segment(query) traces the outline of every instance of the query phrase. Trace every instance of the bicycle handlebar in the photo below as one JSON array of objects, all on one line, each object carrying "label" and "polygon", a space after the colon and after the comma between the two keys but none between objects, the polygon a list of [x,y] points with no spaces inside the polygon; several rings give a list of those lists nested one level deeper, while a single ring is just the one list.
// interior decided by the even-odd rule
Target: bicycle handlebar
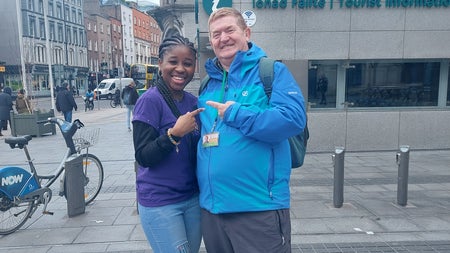
[{"label": "bicycle handlebar", "polygon": [[72,126],[73,125],[74,125],[78,128],[77,129],[84,127],[84,124],[78,119],[74,120],[74,122],[72,123],[65,121],[62,119],[55,117],[49,117],[49,118],[45,120],[41,120],[36,122],[38,124],[44,124],[49,123],[56,124],[60,127],[61,131],[67,132]]},{"label": "bicycle handlebar", "polygon": [[50,117],[46,120],[43,120],[37,121],[37,124],[57,124],[65,140],[66,144],[67,147],[71,149],[72,154],[76,153],[76,151],[74,143],[73,138],[72,138],[77,130],[85,126],[84,125],[79,119],[74,120],[73,124],[62,119],[55,117]]}]

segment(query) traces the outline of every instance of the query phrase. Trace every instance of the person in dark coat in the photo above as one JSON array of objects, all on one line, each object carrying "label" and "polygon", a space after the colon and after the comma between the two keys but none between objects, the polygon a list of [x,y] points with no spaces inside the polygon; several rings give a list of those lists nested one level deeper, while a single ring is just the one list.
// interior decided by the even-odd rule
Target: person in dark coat
[{"label": "person in dark coat", "polygon": [[128,129],[128,131],[131,131],[131,122],[132,118],[131,116],[134,109],[135,104],[139,97],[138,93],[136,89],[136,86],[134,81],[133,80],[130,84],[125,87],[124,88],[121,94],[121,98],[127,109],[126,125]]},{"label": "person in dark coat", "polygon": [[321,95],[321,99],[320,104],[327,104],[326,98],[326,94],[328,86],[328,79],[323,73],[319,78],[317,86],[317,90],[319,91]]},{"label": "person in dark coat", "polygon": [[62,112],[64,116],[65,121],[70,122],[72,122],[72,113],[73,109],[77,110],[77,105],[73,96],[69,83],[64,83],[63,86],[66,89],[61,89],[58,93],[56,99],[56,108],[58,112]]},{"label": "person in dark coat", "polygon": [[5,87],[0,95],[0,136],[4,136],[1,132],[3,130],[7,130],[7,125],[10,120],[10,111],[13,110],[13,104],[11,95],[12,91],[10,87]]}]

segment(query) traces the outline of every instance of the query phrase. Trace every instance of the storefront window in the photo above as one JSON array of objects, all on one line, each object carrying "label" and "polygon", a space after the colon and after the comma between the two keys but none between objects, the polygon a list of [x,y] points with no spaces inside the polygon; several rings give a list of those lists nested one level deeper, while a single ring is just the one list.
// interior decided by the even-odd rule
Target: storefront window
[{"label": "storefront window", "polygon": [[336,95],[337,73],[337,64],[328,65],[322,64],[316,64],[318,65],[313,65],[309,68],[308,79],[308,99],[311,104],[311,108],[336,108]]},{"label": "storefront window", "polygon": [[439,83],[439,73],[440,63],[436,62],[412,62],[410,63],[351,63],[346,70],[346,101],[353,103],[353,107],[393,107],[416,106],[437,106]]}]

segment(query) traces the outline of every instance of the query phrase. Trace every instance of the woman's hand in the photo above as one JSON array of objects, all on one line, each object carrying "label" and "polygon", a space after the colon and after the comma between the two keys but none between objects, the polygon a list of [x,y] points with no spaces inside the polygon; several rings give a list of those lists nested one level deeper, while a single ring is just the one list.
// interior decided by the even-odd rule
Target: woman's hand
[{"label": "woman's hand", "polygon": [[175,124],[172,128],[171,131],[171,135],[178,137],[182,137],[186,134],[191,132],[196,129],[198,129],[198,126],[196,120],[196,116],[201,112],[205,110],[204,108],[199,108],[193,111],[192,111],[180,116],[177,120]]}]

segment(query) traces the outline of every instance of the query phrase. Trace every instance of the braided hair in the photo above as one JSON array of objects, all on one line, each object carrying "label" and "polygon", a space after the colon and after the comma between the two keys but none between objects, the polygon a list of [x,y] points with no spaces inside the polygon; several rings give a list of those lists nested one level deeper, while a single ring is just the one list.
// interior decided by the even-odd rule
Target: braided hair
[{"label": "braided hair", "polygon": [[172,36],[164,39],[162,43],[160,44],[159,49],[159,59],[163,59],[166,52],[172,48],[178,46],[185,46],[192,50],[193,51],[195,57],[197,55],[197,51],[193,43],[188,40],[190,39],[181,36],[179,35],[174,35]]},{"label": "braided hair", "polygon": [[[197,55],[197,51],[193,43],[188,40],[190,39],[178,35],[174,35],[163,40],[159,47],[159,60],[163,60],[167,51],[169,51],[173,48],[179,46],[185,46],[189,48],[193,53],[194,57],[198,56]],[[164,82],[161,75],[161,71],[158,71],[156,86],[158,90],[161,94],[166,102],[173,113],[177,118],[181,115],[166,84]]]}]

